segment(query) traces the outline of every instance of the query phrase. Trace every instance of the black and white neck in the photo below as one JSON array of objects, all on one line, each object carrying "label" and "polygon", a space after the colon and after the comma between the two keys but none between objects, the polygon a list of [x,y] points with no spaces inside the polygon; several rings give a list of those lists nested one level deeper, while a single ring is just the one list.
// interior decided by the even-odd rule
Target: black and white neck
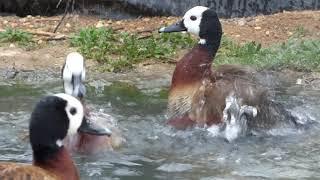
[{"label": "black and white neck", "polygon": [[200,25],[200,30],[199,35],[200,39],[198,43],[203,46],[207,48],[210,55],[215,56],[216,53],[220,46],[222,35],[222,29],[221,24],[217,15],[213,10],[209,9],[202,13],[202,17]]}]

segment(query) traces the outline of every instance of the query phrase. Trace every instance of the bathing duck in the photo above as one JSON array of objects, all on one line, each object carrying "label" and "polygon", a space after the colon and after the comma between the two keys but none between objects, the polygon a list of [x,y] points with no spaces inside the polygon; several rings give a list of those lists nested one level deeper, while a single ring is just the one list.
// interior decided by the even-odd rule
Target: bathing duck
[{"label": "bathing duck", "polygon": [[67,136],[75,134],[78,132],[83,132],[96,135],[105,135],[110,133],[104,130],[106,129],[94,129],[87,121],[84,116],[84,110],[80,101],[69,95],[60,93],[55,95],[44,97],[35,107],[31,115],[31,119],[29,125],[30,141],[33,152],[33,164],[31,165],[7,162],[0,162],[0,179],[29,179],[76,180],[80,179],[79,176],[78,171],[70,155],[64,146],[63,141]]},{"label": "bathing duck", "polygon": [[[172,25],[160,29],[159,33],[165,33],[186,31],[200,37],[199,41],[182,59],[177,62],[173,75],[168,100],[168,113],[169,119],[167,123],[178,129],[184,129],[194,126],[209,127],[215,125],[225,127],[225,119],[230,119],[230,111],[226,109],[226,100],[235,97],[239,106],[238,110],[242,110],[242,115],[246,115],[248,128],[259,129],[272,128],[278,123],[279,119],[284,119],[290,124],[295,123],[291,115],[280,106],[268,98],[268,91],[257,83],[254,78],[254,71],[250,68],[234,65],[223,65],[212,71],[212,63],[219,47],[222,35],[222,27],[218,17],[214,10],[201,6],[196,6],[186,12],[182,20]],[[242,108],[247,106],[252,111],[250,112]]]},{"label": "bathing duck", "polygon": [[[84,107],[85,111],[85,115],[87,119],[90,119],[90,110],[86,107],[85,103],[84,98],[86,91],[85,85],[83,83],[85,80],[85,75],[86,77],[84,58],[80,53],[76,52],[71,52],[73,53],[68,54],[64,65],[62,69],[62,76],[65,93],[73,96],[79,99],[82,103]],[[123,140],[119,133],[117,129],[113,128],[112,132],[107,128],[110,132],[111,136],[97,136],[79,132],[79,133],[74,136],[70,136],[66,141],[67,147],[72,151],[83,153],[94,153],[99,152],[105,150],[111,150],[116,147],[120,146]],[[91,120],[91,123],[100,126],[96,121]]]},{"label": "bathing duck", "polygon": [[73,95],[71,96],[78,97],[81,101],[84,96],[86,92],[86,89],[83,83],[85,80],[85,74],[86,76],[84,60],[83,56],[79,53],[75,52],[71,52],[73,53],[68,54],[62,69],[62,78],[64,82],[63,85],[66,94]]}]

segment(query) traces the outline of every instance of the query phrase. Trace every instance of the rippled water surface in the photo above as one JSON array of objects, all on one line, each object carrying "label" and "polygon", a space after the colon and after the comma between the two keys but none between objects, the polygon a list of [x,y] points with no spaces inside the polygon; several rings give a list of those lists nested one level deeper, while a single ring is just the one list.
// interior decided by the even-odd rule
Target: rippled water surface
[{"label": "rippled water surface", "polygon": [[[307,178],[320,178],[320,132],[317,123],[306,130],[296,130],[278,129],[270,131],[270,135],[242,137],[233,142],[229,143],[220,138],[210,136],[206,130],[200,129],[185,131],[176,131],[164,125],[167,99],[167,89],[169,78],[165,79],[141,80],[141,85],[134,86],[119,82],[110,82],[98,80],[91,80],[87,82],[88,92],[87,102],[96,115],[103,117],[108,113],[116,120],[117,124],[127,141],[123,147],[113,152],[107,152],[93,156],[73,155],[80,171],[82,179],[147,179],[199,179],[203,180],[218,179],[267,179],[290,178],[298,179]],[[47,82],[1,82],[0,90],[0,161],[32,162],[31,150],[26,137],[29,117],[33,106],[42,96],[52,93],[62,92],[62,85],[59,79],[54,79]],[[320,91],[300,87],[287,83],[275,91],[279,101],[283,102],[301,121],[308,120],[318,122],[320,118]]]}]

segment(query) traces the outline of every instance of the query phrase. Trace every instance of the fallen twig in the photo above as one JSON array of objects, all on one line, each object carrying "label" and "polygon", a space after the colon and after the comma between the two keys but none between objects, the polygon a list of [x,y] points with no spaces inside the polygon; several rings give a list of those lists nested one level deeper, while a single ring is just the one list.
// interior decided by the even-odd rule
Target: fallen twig
[{"label": "fallen twig", "polygon": [[[61,40],[69,38],[67,35],[63,34],[59,34],[43,31],[41,31],[37,30],[39,31],[29,30],[24,30],[24,31],[33,35],[40,36],[44,36],[49,38],[46,39],[55,40]],[[0,29],[0,32],[4,32],[7,30],[3,29]]]},{"label": "fallen twig", "polygon": [[[54,33],[56,33],[58,29],[62,23],[66,16],[71,2],[71,0],[68,0],[65,10],[65,11],[61,19],[58,24],[55,28],[53,32]],[[60,0],[59,4],[61,1],[62,0]]]},{"label": "fallen twig", "polygon": [[27,32],[34,35],[43,36],[57,36],[57,34],[55,33],[48,32],[44,31],[40,31],[28,30],[24,30]]},{"label": "fallen twig", "polygon": [[157,29],[149,29],[145,30],[137,31],[137,34],[147,33],[151,33],[155,31]]},{"label": "fallen twig", "polygon": [[43,19],[35,19],[33,20],[37,22],[40,21],[58,21],[61,19],[55,18],[49,19],[45,18]]},{"label": "fallen twig", "polygon": [[71,38],[65,35],[55,35],[57,36],[46,38],[45,40],[47,41],[51,41],[56,40],[54,41],[60,40],[64,40],[69,38]]},{"label": "fallen twig", "polygon": [[113,31],[117,31],[125,29],[123,27],[119,27],[117,28],[112,28]]},{"label": "fallen twig", "polygon": [[146,39],[152,36],[152,34],[147,34],[149,35],[139,36],[138,39]]}]

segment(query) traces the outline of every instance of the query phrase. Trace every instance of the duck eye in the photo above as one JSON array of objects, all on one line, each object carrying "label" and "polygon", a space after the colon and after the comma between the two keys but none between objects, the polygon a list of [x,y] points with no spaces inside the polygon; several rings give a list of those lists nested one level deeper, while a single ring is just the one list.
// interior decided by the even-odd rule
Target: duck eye
[{"label": "duck eye", "polygon": [[197,20],[197,17],[196,16],[192,16],[189,18],[193,21]]},{"label": "duck eye", "polygon": [[76,108],[72,107],[69,112],[73,115],[75,115],[77,112]]}]

